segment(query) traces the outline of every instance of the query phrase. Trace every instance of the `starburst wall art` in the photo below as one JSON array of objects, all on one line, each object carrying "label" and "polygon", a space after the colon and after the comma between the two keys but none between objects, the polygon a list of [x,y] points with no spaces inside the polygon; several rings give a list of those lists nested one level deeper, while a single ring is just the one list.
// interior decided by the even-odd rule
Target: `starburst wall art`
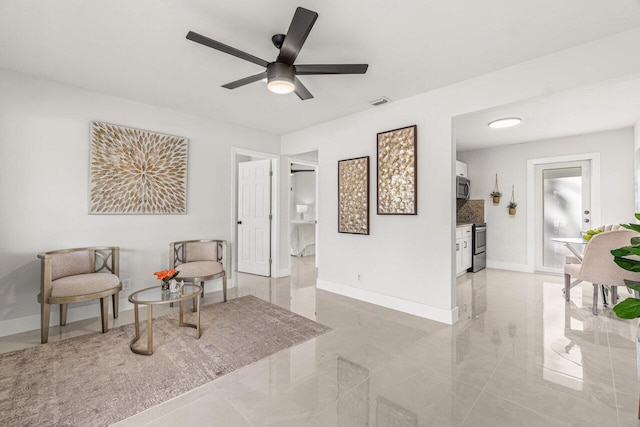
[{"label": "starburst wall art", "polygon": [[100,122],[91,122],[90,185],[90,204],[89,213],[94,214],[185,214],[187,209],[187,152],[188,140],[185,138]]}]

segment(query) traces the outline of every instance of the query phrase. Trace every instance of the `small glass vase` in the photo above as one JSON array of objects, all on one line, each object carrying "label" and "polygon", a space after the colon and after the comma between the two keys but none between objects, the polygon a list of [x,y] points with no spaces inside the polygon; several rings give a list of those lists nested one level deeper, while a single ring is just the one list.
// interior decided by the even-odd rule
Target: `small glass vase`
[{"label": "small glass vase", "polygon": [[173,279],[169,281],[169,292],[172,293],[176,293],[180,292],[184,283],[182,280],[179,284],[176,279]]}]

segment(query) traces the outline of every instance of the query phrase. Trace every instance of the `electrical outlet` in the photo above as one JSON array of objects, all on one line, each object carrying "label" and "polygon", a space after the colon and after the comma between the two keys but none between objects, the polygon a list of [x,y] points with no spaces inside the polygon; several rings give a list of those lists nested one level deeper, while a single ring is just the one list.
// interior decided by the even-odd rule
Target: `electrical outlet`
[{"label": "electrical outlet", "polygon": [[363,280],[363,274],[362,272],[358,272],[357,275],[357,281],[362,282]]},{"label": "electrical outlet", "polygon": [[126,290],[131,290],[132,288],[132,280],[130,279],[123,279],[122,282],[123,288],[121,289]]}]

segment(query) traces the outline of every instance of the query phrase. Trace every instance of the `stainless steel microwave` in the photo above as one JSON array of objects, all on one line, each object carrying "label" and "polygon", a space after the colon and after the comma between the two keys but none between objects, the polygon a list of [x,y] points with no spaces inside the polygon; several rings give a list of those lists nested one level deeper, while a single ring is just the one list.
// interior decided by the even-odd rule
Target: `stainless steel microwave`
[{"label": "stainless steel microwave", "polygon": [[464,177],[456,176],[456,189],[457,199],[469,199],[470,195],[470,180]]}]

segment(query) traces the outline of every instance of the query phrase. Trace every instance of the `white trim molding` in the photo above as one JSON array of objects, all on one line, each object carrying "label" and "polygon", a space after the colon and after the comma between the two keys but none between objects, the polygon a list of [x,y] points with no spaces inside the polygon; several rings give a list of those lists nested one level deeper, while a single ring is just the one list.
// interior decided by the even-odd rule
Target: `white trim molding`
[{"label": "white trim molding", "polygon": [[276,273],[272,275],[272,277],[277,278],[286,277],[291,275],[290,268],[280,268]]},{"label": "white trim molding", "polygon": [[448,310],[395,297],[377,293],[333,282],[317,279],[316,284],[317,289],[319,289],[388,308],[409,314],[451,325],[457,322],[458,318],[458,307]]},{"label": "white trim molding", "polygon": [[[39,330],[41,326],[40,321],[40,314],[28,316],[0,321],[0,337],[11,335],[34,330]],[[68,308],[67,323],[94,318],[99,321],[100,317],[100,312],[99,301],[95,300],[83,305]],[[141,289],[135,289],[130,291],[126,291],[128,294],[124,296],[120,295],[119,302],[119,313],[134,309],[134,305],[128,300],[128,295]],[[203,291],[206,295],[211,292],[222,292],[222,279],[217,279],[211,281],[205,282]],[[50,327],[59,326],[59,305],[52,305],[50,320]],[[112,328],[113,314],[113,307],[111,303],[109,305],[109,315],[110,329]],[[228,287],[230,290],[234,286],[232,281],[228,281]],[[125,322],[123,323],[118,323],[118,326],[128,324],[133,322]]]},{"label": "white trim molding", "polygon": [[[0,337],[35,330],[40,330],[41,324],[40,320],[41,318],[40,314],[28,316],[0,321]],[[67,323],[93,318],[100,319],[100,308],[98,302],[92,303],[76,307],[69,307],[67,317]],[[59,322],[60,318],[58,314],[59,305],[52,305],[50,320],[50,327],[59,326]],[[119,312],[133,309],[133,304],[128,301],[128,297],[121,297],[119,300]],[[112,328],[113,314],[113,307],[109,303],[109,328]],[[98,325],[96,332],[100,330]]]},{"label": "white trim molding", "polygon": [[526,264],[519,264],[506,262],[498,261],[487,260],[487,264],[486,267],[491,269],[495,269],[512,271],[521,272],[534,273],[534,269],[530,266]]}]

